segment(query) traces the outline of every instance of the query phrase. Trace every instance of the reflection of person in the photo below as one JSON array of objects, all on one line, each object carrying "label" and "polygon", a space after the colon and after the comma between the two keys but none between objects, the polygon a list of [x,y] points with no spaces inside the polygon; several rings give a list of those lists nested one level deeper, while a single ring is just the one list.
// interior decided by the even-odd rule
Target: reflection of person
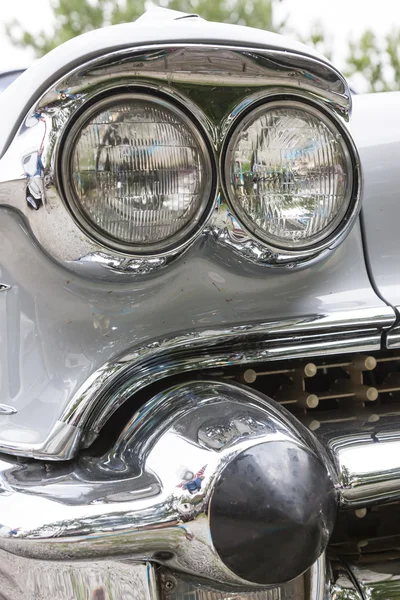
[{"label": "reflection of person", "polygon": [[202,482],[204,478],[204,476],[199,476],[189,481],[188,481],[182,485],[182,488],[188,491],[192,494],[197,492],[201,490]]},{"label": "reflection of person", "polygon": [[207,465],[205,465],[196,473],[194,473],[188,469],[185,468],[181,476],[183,480],[177,487],[181,487],[183,490],[187,490],[190,494],[194,494],[199,491],[200,491],[202,486],[202,482],[204,478],[204,473]]}]

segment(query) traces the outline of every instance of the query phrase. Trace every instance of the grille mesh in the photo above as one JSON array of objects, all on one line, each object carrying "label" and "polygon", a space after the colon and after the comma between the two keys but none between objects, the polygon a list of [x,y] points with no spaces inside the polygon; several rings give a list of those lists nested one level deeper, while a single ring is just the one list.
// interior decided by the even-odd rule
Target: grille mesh
[{"label": "grille mesh", "polygon": [[330,356],[325,359],[282,361],[253,365],[241,370],[228,368],[213,372],[215,376],[236,380],[256,389],[273,398],[302,420],[312,429],[317,429],[321,423],[340,418],[356,418],[360,411],[371,422],[379,420],[381,415],[400,410],[400,353],[388,352],[384,354],[379,353]]}]

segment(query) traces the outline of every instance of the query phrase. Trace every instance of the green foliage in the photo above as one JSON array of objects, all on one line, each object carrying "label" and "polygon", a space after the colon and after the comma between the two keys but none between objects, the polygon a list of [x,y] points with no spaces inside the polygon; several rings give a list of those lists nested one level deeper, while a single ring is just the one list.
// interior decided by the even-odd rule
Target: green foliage
[{"label": "green foliage", "polygon": [[167,0],[160,4],[179,11],[198,14],[205,19],[210,21],[223,22],[249,26],[273,31],[273,9],[271,0],[236,0],[233,2],[229,0]]},{"label": "green foliage", "polygon": [[[35,34],[23,30],[20,24],[15,20],[7,24],[6,33],[15,46],[33,48],[37,57],[42,56],[54,48],[71,38],[83,33],[108,25],[133,21],[143,13],[148,4],[143,0],[50,0],[54,16],[55,26],[54,31]],[[153,4],[189,13],[197,13],[207,20],[234,23],[265,29],[273,30],[272,7],[272,0],[159,0]]]},{"label": "green foliage", "polygon": [[54,14],[55,28],[50,32],[41,31],[37,34],[33,34],[28,31],[24,31],[19,23],[15,20],[6,25],[6,32],[14,45],[22,47],[31,47],[38,58],[64,42],[76,36],[94,29],[113,24],[133,21],[145,11],[144,0],[126,0],[123,4],[117,0],[98,0],[94,2],[90,0],[51,0],[51,6]]},{"label": "green foliage", "polygon": [[[6,26],[6,33],[15,46],[32,48],[36,56],[40,57],[55,47],[75,36],[108,25],[133,21],[142,14],[149,5],[145,0],[50,0],[54,16],[55,28],[50,32],[42,31],[36,35],[23,30],[20,24],[14,20]],[[400,90],[400,28],[393,31],[382,40],[378,39],[369,29],[357,40],[350,41],[345,73],[349,77],[356,76],[364,80],[367,92]],[[210,21],[227,22],[270,30],[282,30],[283,24],[273,26],[273,4],[280,0],[153,0],[153,4],[188,13],[195,13]],[[314,47],[327,57],[331,59],[332,49],[332,40],[327,38],[321,24],[316,22],[310,26],[310,32],[303,42]]]},{"label": "green foliage", "polygon": [[311,26],[310,32],[308,36],[301,39],[302,42],[307,45],[312,46],[319,52],[324,56],[330,60],[332,60],[332,40],[328,38],[325,33],[322,25],[320,21],[315,21]]},{"label": "green foliage", "polygon": [[371,30],[367,30],[358,41],[349,41],[349,55],[347,59],[347,70],[346,75],[350,77],[356,74],[362,74],[365,79],[368,83],[368,91],[373,92],[400,90],[400,30],[394,30],[384,38],[382,43]]}]

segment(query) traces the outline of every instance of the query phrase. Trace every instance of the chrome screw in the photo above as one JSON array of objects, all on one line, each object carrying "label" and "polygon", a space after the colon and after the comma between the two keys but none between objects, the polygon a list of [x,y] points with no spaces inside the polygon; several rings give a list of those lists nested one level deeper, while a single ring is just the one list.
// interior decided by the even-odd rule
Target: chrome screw
[{"label": "chrome screw", "polygon": [[164,588],[166,592],[170,593],[175,587],[175,583],[173,580],[169,579],[164,582]]}]

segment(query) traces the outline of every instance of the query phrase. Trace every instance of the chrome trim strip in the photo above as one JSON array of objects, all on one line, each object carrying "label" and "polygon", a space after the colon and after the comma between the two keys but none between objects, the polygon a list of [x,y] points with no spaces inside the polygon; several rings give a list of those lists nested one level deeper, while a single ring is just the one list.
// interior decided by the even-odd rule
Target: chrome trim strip
[{"label": "chrome trim strip", "polygon": [[400,348],[400,326],[399,322],[400,318],[400,307],[394,307],[396,311],[397,315],[397,319],[394,327],[390,329],[387,333],[385,346],[389,349],[395,349]]},{"label": "chrome trim strip", "polygon": [[399,329],[394,328],[387,337],[386,344],[387,349],[396,349],[400,348],[400,329]]},{"label": "chrome trim strip", "polygon": [[155,565],[151,563],[147,563],[146,568],[147,582],[148,588],[149,600],[161,600],[160,597],[158,586],[157,576],[156,569]]},{"label": "chrome trim strip", "polygon": [[0,415],[10,415],[15,414],[18,412],[16,408],[4,404],[0,404]]},{"label": "chrome trim strip", "polygon": [[210,330],[190,331],[180,335],[152,341],[144,346],[133,348],[93,373],[70,401],[44,444],[29,445],[2,441],[0,448],[1,452],[50,460],[67,460],[73,457],[80,445],[89,446],[112,414],[136,392],[150,384],[170,376],[202,369],[210,369],[228,365],[240,365],[271,360],[330,355],[343,352],[366,352],[381,349],[382,330],[394,322],[394,313],[390,307],[381,307],[379,311],[375,308],[328,315],[316,315],[289,320],[260,323],[248,323],[238,326]]},{"label": "chrome trim strip", "polygon": [[400,408],[396,405],[385,404],[378,406],[366,406],[359,410],[350,407],[339,412],[324,412],[324,418],[314,432],[332,458],[339,476],[341,507],[351,509],[362,508],[384,502],[398,500],[400,496]]},{"label": "chrome trim strip", "polygon": [[[116,361],[106,364],[92,376],[73,398],[61,417],[61,421],[97,432],[102,428],[112,413],[137,391],[147,385],[168,376],[195,370],[215,368],[227,365],[236,365],[300,357],[321,356],[344,352],[361,352],[381,349],[381,333],[377,330],[390,325],[393,315],[390,308],[383,308],[379,316],[372,310],[357,311],[356,315],[335,315],[335,321],[332,316],[322,315],[288,321],[253,324],[249,323],[227,329],[218,329],[210,331],[195,331],[162,340],[156,340],[142,347],[134,349],[119,357]],[[374,312],[376,319],[372,326]]]},{"label": "chrome trim strip", "polygon": [[[281,50],[240,47],[230,45],[184,44],[148,45],[114,52],[76,68],[45,93],[31,110],[0,164],[0,204],[15,209],[25,217],[34,236],[46,252],[67,268],[83,274],[89,269],[91,277],[120,277],[121,273],[133,276],[147,274],[164,267],[180,255],[194,240],[178,248],[147,258],[130,254],[119,254],[84,235],[70,215],[62,198],[57,177],[57,164],[66,132],[77,112],[106,93],[117,93],[128,86],[140,92],[144,89],[160,94],[187,110],[199,121],[216,153],[220,152],[230,126],[240,113],[254,103],[283,94],[305,100],[324,110],[346,130],[351,108],[351,96],[345,79],[330,65],[311,57]],[[294,252],[275,249],[241,230],[225,205],[218,207],[199,233],[206,237],[210,233],[216,241],[229,248],[242,259],[266,266],[285,266],[290,268],[313,261],[329,252],[343,240],[355,219],[359,204],[358,198],[351,219],[343,221],[334,239],[318,248]],[[352,142],[356,172],[360,167],[355,147]],[[210,94],[216,99],[209,103]]]},{"label": "chrome trim strip", "polygon": [[[317,595],[311,581],[315,578],[317,572],[325,575],[325,579],[321,581],[323,590],[325,589],[329,573],[322,570],[326,559],[322,556],[312,568],[303,575],[279,587],[271,587],[261,590],[249,590],[238,594],[232,589],[209,581],[205,582],[159,566],[157,570],[160,588],[160,600],[328,600],[327,596]],[[346,600],[353,600],[352,597]]]},{"label": "chrome trim strip", "polygon": [[83,432],[80,428],[61,421],[57,421],[46,440],[42,443],[32,444],[23,443],[19,442],[3,441],[0,446],[0,452],[13,455],[29,457],[33,457],[39,459],[64,461],[72,458],[77,452],[79,447]]}]

